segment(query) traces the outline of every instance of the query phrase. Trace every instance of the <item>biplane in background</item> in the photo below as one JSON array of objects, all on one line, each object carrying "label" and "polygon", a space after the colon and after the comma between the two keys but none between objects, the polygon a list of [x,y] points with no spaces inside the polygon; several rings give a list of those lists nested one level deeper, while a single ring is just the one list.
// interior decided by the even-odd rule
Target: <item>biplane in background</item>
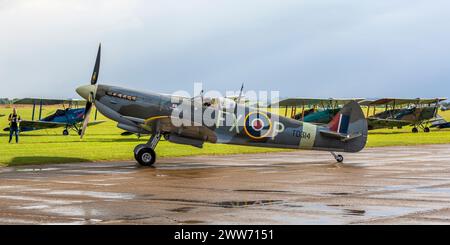
[{"label": "biplane in background", "polygon": [[449,103],[444,103],[440,104],[440,107],[441,111],[446,111],[450,109],[450,107]]},{"label": "biplane in background", "polygon": [[[434,121],[438,120],[437,115],[439,106],[439,102],[446,100],[446,98],[435,98],[427,99],[421,98],[411,99],[381,98],[383,99],[371,100],[367,100],[360,102],[360,106],[366,106],[367,108],[366,116],[368,121],[368,126],[369,130],[384,128],[395,128],[393,127],[401,128],[404,126],[412,126],[412,132],[417,133],[420,127],[425,133],[430,131],[429,125],[430,127]],[[376,108],[384,108],[383,112],[376,113]],[[371,116],[369,116],[370,110],[373,107],[373,112]]]},{"label": "biplane in background", "polygon": [[[64,128],[62,134],[65,135],[69,135],[69,129],[77,132],[80,136],[81,132],[81,126],[85,116],[85,107],[77,108],[80,106],[85,106],[86,102],[82,100],[74,100],[46,99],[26,98],[15,101],[13,104],[20,105],[33,105],[31,120],[21,120],[19,127],[21,132],[25,132],[45,129]],[[43,106],[48,106],[51,105],[62,105],[63,109],[58,109],[53,113],[43,118],[42,117]],[[96,125],[105,121],[96,121],[97,115],[97,111],[95,111],[95,121],[89,123],[89,126]],[[38,112],[38,116],[36,114],[36,107],[39,106]],[[4,131],[9,131],[9,128],[5,128]],[[34,119],[37,116],[37,120]]]},{"label": "biplane in background", "polygon": [[436,120],[432,122],[430,127],[441,129],[448,128],[450,128],[450,122],[448,122],[443,118],[439,115],[437,115]]},{"label": "biplane in background", "polygon": [[[280,109],[285,108],[284,115],[286,117],[290,117],[294,119],[306,122],[318,124],[326,124],[330,122],[333,118],[340,110],[344,105],[353,101],[358,102],[365,99],[359,98],[330,98],[326,99],[308,98],[289,98],[280,101],[277,103]],[[271,106],[277,105],[275,103]]]}]

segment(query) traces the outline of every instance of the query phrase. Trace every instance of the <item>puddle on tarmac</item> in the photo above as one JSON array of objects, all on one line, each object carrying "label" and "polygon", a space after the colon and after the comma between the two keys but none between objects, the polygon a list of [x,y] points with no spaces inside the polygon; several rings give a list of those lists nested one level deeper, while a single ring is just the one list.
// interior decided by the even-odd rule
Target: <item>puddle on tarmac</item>
[{"label": "puddle on tarmac", "polygon": [[47,205],[31,205],[27,206],[14,206],[10,208],[16,209],[29,210],[42,209],[49,208],[49,206]]},{"label": "puddle on tarmac", "polygon": [[135,220],[140,220],[152,218],[151,216],[135,215],[125,215],[121,217],[120,220],[132,221]]},{"label": "puddle on tarmac", "polygon": [[19,168],[15,170],[18,172],[34,172],[49,171],[60,170],[60,168]]},{"label": "puddle on tarmac", "polygon": [[128,193],[124,193],[104,192],[86,191],[68,190],[62,190],[58,191],[51,191],[44,194],[53,195],[65,195],[82,196],[86,196],[94,198],[109,199],[113,199],[130,200],[135,198],[137,196],[134,194]]},{"label": "puddle on tarmac", "polygon": [[39,203],[43,203],[47,205],[59,205],[78,204],[83,203],[86,201],[76,200],[64,200],[52,199],[37,197],[24,196],[4,195],[0,195],[0,199],[4,199],[20,201],[27,201]]},{"label": "puddle on tarmac", "polygon": [[346,205],[338,204],[327,204],[327,206],[332,207],[342,207]]},{"label": "puddle on tarmac", "polygon": [[255,201],[228,201],[218,202],[212,203],[212,204],[225,208],[245,207],[248,206],[261,206],[266,205],[279,204],[283,202],[282,200],[257,200]]},{"label": "puddle on tarmac", "polygon": [[84,220],[92,220],[89,217],[93,216],[97,216],[101,215],[100,211],[96,209],[87,208],[83,208],[78,206],[53,206],[53,207],[46,209],[42,210],[45,212],[59,215],[72,217],[76,216],[81,217],[88,217]]},{"label": "puddle on tarmac", "polygon": [[240,192],[251,192],[268,193],[286,193],[290,191],[276,190],[271,190],[255,189],[238,189],[233,191]]},{"label": "puddle on tarmac", "polygon": [[64,170],[61,172],[70,173],[77,173],[85,175],[86,174],[104,174],[108,175],[119,174],[128,173],[131,171],[121,169],[117,169],[115,170]]},{"label": "puddle on tarmac", "polygon": [[333,192],[331,193],[327,193],[328,195],[343,196],[349,195],[352,193],[342,192]]},{"label": "puddle on tarmac", "polygon": [[303,208],[304,206],[303,205],[291,204],[284,204],[284,206],[292,208]]},{"label": "puddle on tarmac", "polygon": [[205,223],[204,221],[194,220],[188,220],[184,221],[181,221],[178,223],[183,224],[198,224]]},{"label": "puddle on tarmac", "polygon": [[450,194],[450,188],[446,187],[422,187],[414,190],[414,191],[419,192],[437,193],[440,194]]},{"label": "puddle on tarmac", "polygon": [[365,210],[351,209],[344,209],[343,212],[344,210],[345,214],[357,216],[364,216],[366,212]]},{"label": "puddle on tarmac", "polygon": [[203,204],[207,206],[215,206],[225,208],[236,208],[240,207],[257,206],[269,205],[280,204],[284,201],[280,200],[259,200],[237,201],[231,201],[211,202],[199,200],[177,199],[150,199],[153,200],[161,201],[180,202],[195,203],[199,204]]},{"label": "puddle on tarmac", "polygon": [[181,208],[169,209],[168,211],[180,213],[186,213],[194,209],[194,207],[179,207]]}]

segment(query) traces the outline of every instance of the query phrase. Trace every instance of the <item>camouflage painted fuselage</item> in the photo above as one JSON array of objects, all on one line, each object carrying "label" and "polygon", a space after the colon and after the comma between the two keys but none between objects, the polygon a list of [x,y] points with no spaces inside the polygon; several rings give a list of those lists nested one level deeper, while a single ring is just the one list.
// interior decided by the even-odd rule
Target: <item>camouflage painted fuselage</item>
[{"label": "camouflage painted fuselage", "polygon": [[[107,117],[117,122],[119,128],[135,133],[144,133],[151,134],[155,129],[164,134],[169,141],[201,147],[204,142],[246,145],[266,147],[294,148],[333,151],[357,152],[364,148],[367,138],[367,123],[361,110],[357,103],[351,103],[343,109],[343,118],[347,120],[348,127],[344,128],[339,120],[339,128],[334,129],[330,126],[320,126],[295,120],[255,109],[238,105],[235,112],[230,112],[217,108],[202,105],[201,103],[183,104],[183,100],[177,100],[173,96],[156,93],[148,93],[106,85],[98,85],[95,95],[95,104],[98,110]],[[178,115],[180,119],[186,125],[176,126],[177,122],[174,122],[174,115]],[[205,121],[203,117],[196,116],[208,114],[213,121]],[[182,113],[190,106],[191,114]],[[350,135],[357,135],[352,139]],[[348,138],[341,136],[346,134]]]}]

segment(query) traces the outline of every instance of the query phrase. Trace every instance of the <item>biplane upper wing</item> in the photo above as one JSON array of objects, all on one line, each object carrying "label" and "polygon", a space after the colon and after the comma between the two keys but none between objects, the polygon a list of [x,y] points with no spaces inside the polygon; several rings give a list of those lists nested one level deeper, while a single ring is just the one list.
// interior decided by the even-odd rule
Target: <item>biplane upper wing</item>
[{"label": "biplane upper wing", "polygon": [[271,106],[272,107],[276,105],[280,107],[292,106],[296,107],[307,106],[313,106],[317,105],[325,107],[332,106],[344,105],[352,101],[356,101],[357,102],[365,100],[362,98],[327,98],[323,99],[319,98],[289,98],[280,101],[269,106]]},{"label": "biplane upper wing", "polygon": [[422,105],[438,103],[442,101],[446,100],[446,98],[416,98],[412,99],[392,98],[379,98],[381,99],[371,100],[366,100],[360,101],[360,105],[365,106],[372,106],[391,105],[400,106],[412,104],[416,105],[420,104]]},{"label": "biplane upper wing", "polygon": [[14,104],[27,105],[41,105],[39,104],[46,105],[56,105],[68,103],[72,103],[77,104],[81,106],[85,106],[86,102],[85,100],[71,99],[51,99],[31,98],[24,98],[22,99],[16,100],[12,103]]}]

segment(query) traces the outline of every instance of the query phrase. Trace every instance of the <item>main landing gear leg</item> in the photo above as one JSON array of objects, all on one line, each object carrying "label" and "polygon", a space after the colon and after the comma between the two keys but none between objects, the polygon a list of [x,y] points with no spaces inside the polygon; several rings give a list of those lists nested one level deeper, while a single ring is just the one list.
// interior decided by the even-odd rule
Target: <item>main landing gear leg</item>
[{"label": "main landing gear leg", "polygon": [[154,150],[158,143],[161,137],[162,136],[160,132],[153,133],[149,140],[146,144],[141,144],[135,147],[134,151],[134,155],[136,160],[140,165],[145,166],[149,166],[153,165],[156,159],[156,154]]},{"label": "main landing gear leg", "polygon": [[344,159],[345,158],[341,155],[339,154],[337,154],[334,152],[330,152],[338,163],[342,163]]}]

